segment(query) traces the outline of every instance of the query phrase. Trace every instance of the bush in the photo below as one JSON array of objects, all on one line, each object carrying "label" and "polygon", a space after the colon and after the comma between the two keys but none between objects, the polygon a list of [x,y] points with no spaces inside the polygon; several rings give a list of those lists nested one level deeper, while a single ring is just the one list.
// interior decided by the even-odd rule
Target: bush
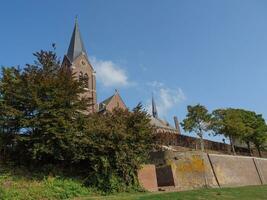
[{"label": "bush", "polygon": [[146,112],[142,110],[142,106],[138,105],[132,112],[125,110],[117,109],[110,113],[103,115],[96,114],[91,116],[86,124],[85,135],[78,140],[80,148],[85,148],[78,151],[85,153],[78,155],[83,157],[87,164],[89,172],[87,184],[105,192],[126,191],[132,188],[137,188],[138,184],[137,175],[137,171],[141,165],[147,162],[149,154],[153,147],[153,139],[152,130],[149,122],[149,118]]}]

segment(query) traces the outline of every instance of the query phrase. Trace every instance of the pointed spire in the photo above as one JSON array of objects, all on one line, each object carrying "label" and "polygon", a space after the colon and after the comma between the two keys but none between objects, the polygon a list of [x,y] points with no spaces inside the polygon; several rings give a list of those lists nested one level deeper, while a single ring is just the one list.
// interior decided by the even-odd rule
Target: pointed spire
[{"label": "pointed spire", "polygon": [[156,105],[154,100],[154,96],[152,92],[152,115],[154,118],[158,118],[158,115]]},{"label": "pointed spire", "polygon": [[87,57],[87,55],[79,29],[77,15],[75,18],[75,24],[71,39],[68,50],[67,55],[67,56],[71,63],[80,55],[83,54]]}]

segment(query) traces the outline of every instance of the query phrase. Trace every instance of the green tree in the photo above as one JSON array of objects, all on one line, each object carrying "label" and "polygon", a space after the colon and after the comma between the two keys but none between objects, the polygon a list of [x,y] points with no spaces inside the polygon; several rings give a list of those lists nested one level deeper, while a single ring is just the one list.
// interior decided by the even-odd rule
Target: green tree
[{"label": "green tree", "polygon": [[243,111],[243,115],[242,118],[245,125],[247,127],[246,130],[245,134],[242,136],[241,140],[245,142],[248,146],[248,148],[250,151],[251,154],[251,148],[250,143],[253,143],[255,147],[258,151],[260,157],[262,157],[261,152],[261,150],[265,147],[267,139],[267,126],[265,121],[261,115],[251,111]]},{"label": "green tree", "polygon": [[209,126],[211,118],[211,115],[209,114],[207,109],[202,105],[198,104],[194,106],[188,106],[187,109],[188,112],[186,117],[181,124],[183,128],[185,131],[194,132],[199,136],[201,145],[201,150],[204,151],[204,145],[203,134],[209,130]]},{"label": "green tree", "polygon": [[79,96],[85,92],[82,83],[78,82],[70,72],[61,68],[60,63],[54,51],[41,51],[34,54],[36,60],[33,65],[26,65],[22,72],[13,68],[9,69],[3,69],[4,74],[1,80],[1,123],[2,129],[9,136],[16,134],[16,144],[12,147],[23,161],[29,159],[47,162],[55,162],[60,161],[64,162],[71,161],[76,148],[72,148],[72,140],[79,131],[76,124],[78,118],[86,117],[85,113],[89,100]]},{"label": "green tree", "polygon": [[236,154],[235,147],[234,145],[237,139],[239,139],[245,134],[247,130],[245,124],[243,123],[241,111],[237,109],[227,108],[229,109],[218,109],[213,111],[212,114],[212,120],[211,127],[215,134],[219,134],[224,135],[224,136],[229,138],[231,147],[234,154]]},{"label": "green tree", "polygon": [[75,141],[75,146],[80,149],[77,160],[83,161],[86,165],[89,172],[89,178],[87,183],[92,186],[96,187],[106,192],[124,191],[129,187],[138,185],[137,176],[137,171],[142,165],[148,161],[149,153],[154,149],[153,140],[152,128],[150,124],[150,120],[148,115],[142,108],[140,104],[131,111],[126,110],[116,109],[103,115],[98,113],[91,115],[84,125],[85,125],[83,135],[80,135]]},{"label": "green tree", "polygon": [[23,107],[20,102],[23,96],[23,89],[21,80],[20,76],[21,72],[19,69],[14,67],[8,68],[2,67],[2,76],[0,80],[0,135],[1,145],[0,147],[2,155],[5,157],[7,152],[9,148],[7,148],[15,145],[16,141],[16,137],[19,132],[20,128],[20,122],[23,116]]},{"label": "green tree", "polygon": [[246,143],[251,154],[251,147],[250,143],[253,143],[258,150],[260,155],[260,149],[262,149],[266,139],[266,125],[265,121],[262,117],[262,115],[259,115],[254,112],[241,109],[237,109],[230,108],[226,109],[218,109],[212,112],[212,128],[215,134],[221,134],[229,138],[233,153],[235,154],[235,149],[234,144],[236,140]]},{"label": "green tree", "polygon": [[39,164],[34,166],[49,164],[55,167],[59,165],[69,170],[75,168],[76,173],[81,172],[83,176],[88,175],[88,179],[87,183],[100,189],[107,192],[125,190],[130,187],[134,186],[138,186],[137,175],[137,171],[142,165],[148,161],[149,154],[154,147],[153,143],[154,137],[150,121],[149,115],[145,112],[140,104],[131,111],[116,109],[112,112],[108,112],[104,114],[95,113],[88,115],[86,111],[89,101],[81,95],[86,91],[83,86],[84,84],[78,81],[70,71],[61,68],[60,63],[54,51],[41,51],[34,54],[36,59],[33,65],[26,65],[22,71],[15,68],[3,68],[3,75],[0,80],[0,116],[1,134],[0,144],[5,147],[0,150],[8,148],[14,153],[8,156],[16,162],[21,162],[26,165],[29,164]]}]

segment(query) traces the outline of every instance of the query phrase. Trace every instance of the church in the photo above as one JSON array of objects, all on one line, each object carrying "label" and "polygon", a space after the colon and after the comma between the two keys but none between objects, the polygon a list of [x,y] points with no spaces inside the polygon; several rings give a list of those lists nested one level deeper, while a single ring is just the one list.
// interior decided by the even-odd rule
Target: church
[{"label": "church", "polygon": [[[91,113],[100,112],[98,113],[112,112],[112,110],[116,108],[127,109],[127,107],[117,90],[115,90],[114,94],[101,102],[97,103],[96,78],[96,72],[91,64],[84,45],[80,31],[77,19],[76,18],[73,32],[71,38],[67,53],[63,58],[62,67],[68,70],[75,75],[77,79],[84,82],[84,87],[86,91],[83,95],[86,95],[90,102],[86,112]],[[178,121],[176,117],[174,119],[175,124],[175,128],[165,121],[159,118],[157,111],[156,105],[153,96],[152,98],[152,113],[150,123],[155,127],[156,133],[165,133],[180,134],[179,125]]]},{"label": "church", "polygon": [[62,67],[65,68],[74,74],[77,79],[84,82],[84,87],[86,91],[83,95],[84,95],[90,100],[89,105],[87,109],[88,113],[90,113],[112,111],[115,107],[119,107],[123,109],[127,108],[125,104],[119,94],[117,90],[115,91],[114,95],[113,95],[102,102],[98,104],[97,102],[96,79],[96,72],[91,64],[84,45],[77,20],[76,18],[74,28],[67,53],[64,57],[62,64]]}]

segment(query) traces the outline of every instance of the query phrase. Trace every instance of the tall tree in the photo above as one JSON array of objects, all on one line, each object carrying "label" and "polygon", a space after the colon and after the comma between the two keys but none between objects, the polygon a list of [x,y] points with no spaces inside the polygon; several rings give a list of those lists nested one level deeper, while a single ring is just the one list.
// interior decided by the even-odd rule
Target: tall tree
[{"label": "tall tree", "polygon": [[51,162],[63,160],[71,160],[73,153],[72,144],[71,140],[78,131],[76,124],[78,124],[77,118],[86,117],[86,110],[89,100],[80,96],[85,90],[82,83],[75,79],[73,74],[69,71],[61,68],[60,63],[54,51],[41,51],[34,54],[36,61],[31,65],[26,65],[22,72],[13,68],[9,69],[5,69],[1,81],[1,103],[2,107],[0,115],[2,129],[9,135],[16,133],[16,144],[12,149],[18,148],[22,158],[26,157],[35,160],[42,160],[47,162]]},{"label": "tall tree", "polygon": [[251,155],[251,143],[253,143],[258,150],[260,155],[260,150],[263,146],[266,139],[266,125],[265,121],[262,117],[262,115],[259,115],[254,112],[241,109],[237,109],[230,108],[226,109],[218,109],[212,112],[212,128],[215,134],[221,134],[227,137],[229,137],[233,153],[235,154],[235,149],[234,145],[237,139],[241,142],[246,142]]},{"label": "tall tree", "polygon": [[22,74],[22,78],[25,83],[30,101],[29,108],[24,119],[23,127],[26,131],[26,134],[30,135],[29,140],[30,151],[32,158],[43,160],[71,160],[73,155],[71,142],[73,138],[78,131],[76,127],[78,117],[85,117],[85,113],[89,100],[80,96],[85,91],[82,83],[75,79],[73,75],[68,70],[62,69],[54,51],[41,51],[34,54],[37,60],[34,65],[28,65]]},{"label": "tall tree", "polygon": [[261,150],[264,149],[265,146],[267,141],[267,126],[265,121],[261,115],[251,111],[243,111],[243,120],[247,129],[246,133],[243,135],[241,139],[245,142],[246,142],[251,153],[251,148],[250,143],[253,143],[255,147],[258,151],[260,157],[262,157]]},{"label": "tall tree", "polygon": [[211,127],[215,134],[219,134],[224,135],[224,136],[229,138],[231,147],[234,154],[236,154],[235,147],[234,143],[235,145],[236,140],[240,138],[244,135],[246,131],[246,127],[244,123],[243,122],[241,112],[240,110],[236,109],[228,108],[230,109],[218,109],[213,111],[212,114],[212,120]]},{"label": "tall tree", "polygon": [[16,143],[16,137],[20,130],[20,124],[23,117],[23,111],[24,109],[21,103],[21,99],[23,98],[23,92],[22,82],[20,77],[21,73],[20,69],[14,67],[8,68],[2,67],[2,76],[0,80],[0,134],[1,146],[0,148],[3,156],[5,156],[9,146],[10,147]]},{"label": "tall tree", "polygon": [[189,105],[187,108],[188,113],[187,113],[186,117],[181,124],[183,128],[185,131],[194,132],[199,136],[201,145],[201,150],[204,151],[204,142],[203,137],[204,133],[208,131],[211,118],[211,115],[209,114],[207,109],[202,105],[198,104],[194,106]]}]

